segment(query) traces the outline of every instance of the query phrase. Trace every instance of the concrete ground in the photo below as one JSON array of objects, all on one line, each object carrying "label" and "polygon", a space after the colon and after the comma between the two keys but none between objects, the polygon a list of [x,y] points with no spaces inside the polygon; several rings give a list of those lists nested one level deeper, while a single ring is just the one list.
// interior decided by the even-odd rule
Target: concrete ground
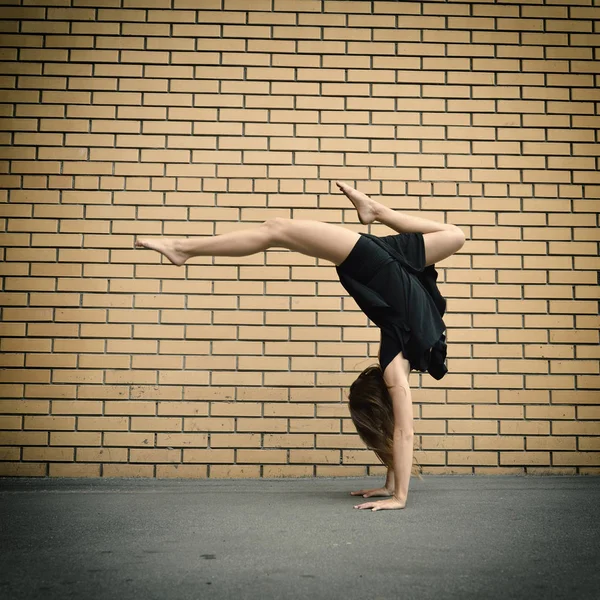
[{"label": "concrete ground", "polygon": [[600,598],[600,478],[576,477],[428,476],[422,481],[413,479],[406,510],[373,512],[354,510],[349,491],[380,484],[372,479],[255,480],[140,480],[0,479],[0,596],[3,600],[114,599],[172,600],[375,599],[560,599],[579,600]]}]

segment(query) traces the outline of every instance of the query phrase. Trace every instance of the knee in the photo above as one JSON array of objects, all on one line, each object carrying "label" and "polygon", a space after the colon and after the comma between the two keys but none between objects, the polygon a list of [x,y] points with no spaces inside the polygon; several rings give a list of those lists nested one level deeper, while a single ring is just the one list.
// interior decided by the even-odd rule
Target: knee
[{"label": "knee", "polygon": [[289,219],[279,217],[275,217],[266,220],[262,226],[268,233],[270,239],[272,243],[276,243],[281,241],[284,237],[287,226],[289,222]]},{"label": "knee", "polygon": [[452,238],[455,248],[454,253],[461,249],[464,245],[466,238],[464,232],[459,227],[452,225],[450,230],[451,232]]}]

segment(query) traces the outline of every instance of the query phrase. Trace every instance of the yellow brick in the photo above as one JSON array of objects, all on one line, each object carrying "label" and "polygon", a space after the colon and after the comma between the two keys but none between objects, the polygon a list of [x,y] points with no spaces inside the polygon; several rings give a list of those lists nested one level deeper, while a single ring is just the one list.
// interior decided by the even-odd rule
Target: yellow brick
[{"label": "yellow brick", "polygon": [[26,416],[24,422],[24,429],[51,430],[73,430],[75,426],[75,417],[51,416]]},{"label": "yellow brick", "polygon": [[[358,435],[350,435],[322,434],[317,436],[316,446],[319,448],[331,448],[335,449],[348,448],[362,448],[363,444]],[[312,442],[305,444],[309,447],[312,446]],[[307,438],[309,437],[312,441],[312,436],[306,436]]]},{"label": "yellow brick", "polygon": [[244,465],[245,466],[237,465],[210,465],[210,477],[213,478],[256,478],[260,477],[260,466]]},{"label": "yellow brick", "polygon": [[0,476],[18,476],[33,477],[46,476],[47,472],[47,468],[46,463],[32,463],[10,462],[0,462]]},{"label": "yellow brick", "polygon": [[48,436],[47,432],[5,431],[0,431],[0,442],[2,445],[27,446],[46,446],[48,442]]},{"label": "yellow brick", "polygon": [[547,345],[526,345],[524,348],[526,358],[527,357],[552,358],[573,358],[573,345],[557,345],[549,344]]},{"label": "yellow brick", "polygon": [[[184,420],[184,426],[183,430],[187,432],[194,431],[210,432],[215,431],[234,431],[234,418],[218,418],[186,417]],[[243,431],[239,428],[238,426],[238,431]]]},{"label": "yellow brick", "polygon": [[494,359],[481,359],[471,358],[465,359],[451,358],[448,363],[449,369],[454,373],[463,373],[467,372],[478,373],[494,373],[498,371],[497,361]]},{"label": "yellow brick", "polygon": [[439,436],[429,435],[422,438],[421,448],[425,450],[434,450],[441,449],[445,450],[449,449],[462,450],[470,450],[472,446],[472,438],[469,436]]},{"label": "yellow brick", "polygon": [[577,441],[575,437],[539,437],[527,437],[526,440],[528,450],[576,450]]},{"label": "yellow brick", "polygon": [[467,452],[453,451],[448,451],[448,465],[459,465],[463,464],[474,465],[498,465],[498,454],[495,452],[483,452],[471,451]]},{"label": "yellow brick", "polygon": [[124,448],[77,448],[77,462],[127,462],[127,457],[128,451]]},{"label": "yellow brick", "polygon": [[585,421],[581,422],[563,421],[557,421],[552,423],[552,431],[553,435],[597,435],[599,430],[600,425],[600,421]]},{"label": "yellow brick", "polygon": [[500,424],[500,435],[548,435],[550,432],[549,421],[502,421]]},{"label": "yellow brick", "polygon": [[596,358],[594,359],[600,358],[600,348],[592,346],[579,346],[577,352],[578,358]]},{"label": "yellow brick", "polygon": [[312,450],[306,449],[298,450],[290,449],[290,463],[331,464],[339,464],[340,460],[340,450]]},{"label": "yellow brick", "polygon": [[199,465],[187,465],[175,464],[171,465],[165,464],[160,465],[156,465],[156,478],[183,478],[187,479],[202,478],[202,479],[207,477],[207,467]]},{"label": "yellow brick", "polygon": [[498,431],[498,426],[497,421],[493,420],[448,420],[448,433],[455,434],[473,434],[477,433],[484,434],[496,434]]},{"label": "yellow brick", "polygon": [[524,415],[523,407],[519,406],[491,405],[478,405],[474,407],[474,416],[477,420],[479,418],[496,419],[523,419]]},{"label": "yellow brick", "polygon": [[160,447],[164,446],[168,447],[172,446],[177,447],[196,447],[205,448],[207,445],[208,438],[207,434],[191,433],[181,434],[183,433],[158,433],[156,445]]},{"label": "yellow brick", "polygon": [[92,402],[81,400],[72,401],[52,400],[52,410],[53,414],[102,414],[102,402]]},{"label": "yellow brick", "polygon": [[[20,430],[22,427],[22,418],[19,414],[19,416],[0,416],[0,430],[9,430],[11,429],[16,430]],[[4,403],[0,404],[0,411],[3,411],[3,407]]]},{"label": "yellow brick", "polygon": [[472,415],[472,410],[470,406],[462,405],[458,405],[424,405],[421,409],[421,416],[426,419],[435,418],[441,419],[442,418],[470,418]]},{"label": "yellow brick", "polygon": [[521,436],[476,436],[474,439],[475,449],[480,450],[524,450],[524,438]]},{"label": "yellow brick", "polygon": [[103,477],[128,477],[126,478],[135,477],[153,477],[155,467],[152,465],[116,464],[104,464],[102,468]]},{"label": "yellow brick", "polygon": [[557,465],[600,465],[600,452],[553,452],[552,455],[553,463]]},{"label": "yellow brick", "polygon": [[499,361],[499,371],[505,373],[548,373],[548,362],[544,360],[523,359],[515,360],[504,359]]},{"label": "yellow brick", "polygon": [[572,389],[574,386],[574,377],[570,376],[552,375],[526,375],[526,388],[533,389]]},{"label": "yellow brick", "polygon": [[213,448],[252,448],[261,447],[261,434],[247,434],[215,433],[210,433],[210,446]]},{"label": "yellow brick", "polygon": [[22,457],[24,461],[64,461],[69,462],[74,460],[74,448],[62,448],[40,447],[35,448],[31,447],[25,447],[23,450],[23,455]]},{"label": "yellow brick", "polygon": [[[381,464],[377,456],[370,450],[342,450],[342,463],[346,465],[362,464],[363,465],[377,465]],[[332,455],[332,462],[335,462],[335,454]]]},{"label": "yellow brick", "polygon": [[243,402],[245,403],[229,402],[213,402],[211,406],[211,416],[215,417],[219,416],[248,417],[256,417],[261,416],[262,408],[261,404],[257,403]]},{"label": "yellow brick", "polygon": [[100,446],[101,442],[101,433],[74,432],[50,432],[50,445],[55,446]]},{"label": "yellow brick", "polygon": [[502,358],[511,357],[517,358],[523,356],[523,349],[521,345],[513,344],[499,344],[495,345],[473,345],[473,357],[486,356]]},{"label": "yellow brick", "polygon": [[78,417],[77,422],[77,429],[80,431],[120,431],[127,430],[129,425],[128,424],[129,419],[124,417]]},{"label": "yellow brick", "polygon": [[[583,451],[590,450],[600,450],[600,438],[596,436],[592,437],[587,437],[579,438],[579,449]],[[574,442],[571,447],[567,447],[566,448],[567,444],[565,444],[565,448],[556,448],[561,449],[576,450]],[[566,440],[575,439],[573,438],[559,438]]]},{"label": "yellow brick", "polygon": [[579,406],[577,410],[577,415],[579,419],[596,419],[600,417],[600,406]]},{"label": "yellow brick", "polygon": [[245,450],[236,450],[236,458],[238,463],[257,463],[261,464],[268,463],[287,463],[287,452],[284,450],[253,450],[247,449]]},{"label": "yellow brick", "polygon": [[550,373],[598,373],[600,366],[597,360],[591,360],[587,361],[581,360],[575,360],[571,361],[565,360],[550,360]]},{"label": "yellow brick", "polygon": [[100,477],[100,465],[88,464],[79,464],[75,463],[71,464],[67,463],[54,463],[49,465],[49,476],[54,477]]},{"label": "yellow brick", "polygon": [[500,464],[503,465],[550,465],[550,456],[549,452],[531,452],[528,451],[524,452],[500,452]]},{"label": "yellow brick", "polygon": [[448,403],[465,403],[469,404],[478,403],[483,403],[487,404],[496,402],[497,398],[497,390],[448,390]]},{"label": "yellow brick", "polygon": [[154,434],[142,433],[120,432],[108,432],[108,431],[103,434],[103,446],[124,446],[128,447],[135,446],[154,446]]},{"label": "yellow brick", "polygon": [[538,331],[526,330],[522,331],[514,330],[501,330],[498,334],[498,340],[503,343],[507,342],[512,343],[522,342],[529,343],[543,343],[547,341],[547,335],[545,331]]},{"label": "yellow brick", "polygon": [[205,463],[232,463],[234,459],[234,449],[186,449],[183,450],[183,458],[184,462]]},{"label": "yellow brick", "polygon": [[181,462],[181,450],[176,449],[144,448],[134,448],[129,451],[130,458],[128,459],[133,463],[139,462],[142,463],[146,462],[153,463],[177,463]]},{"label": "yellow brick", "polygon": [[167,402],[158,402],[158,416],[175,415],[179,416],[183,415],[187,416],[196,415],[208,415],[208,403],[195,401],[193,402],[187,402],[167,401]]}]

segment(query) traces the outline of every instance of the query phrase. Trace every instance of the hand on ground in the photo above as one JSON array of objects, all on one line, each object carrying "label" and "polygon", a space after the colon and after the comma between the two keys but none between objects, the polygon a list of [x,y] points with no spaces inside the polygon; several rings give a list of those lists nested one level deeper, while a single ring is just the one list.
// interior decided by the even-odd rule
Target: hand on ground
[{"label": "hand on ground", "polygon": [[400,501],[394,497],[394,498],[383,500],[371,502],[367,502],[353,507],[361,510],[366,509],[372,509],[372,511],[402,509],[406,507],[406,503]]},{"label": "hand on ground", "polygon": [[372,489],[365,489],[357,491],[351,492],[351,496],[362,496],[366,498],[373,497],[383,497],[392,496],[393,492],[384,487],[380,488]]}]

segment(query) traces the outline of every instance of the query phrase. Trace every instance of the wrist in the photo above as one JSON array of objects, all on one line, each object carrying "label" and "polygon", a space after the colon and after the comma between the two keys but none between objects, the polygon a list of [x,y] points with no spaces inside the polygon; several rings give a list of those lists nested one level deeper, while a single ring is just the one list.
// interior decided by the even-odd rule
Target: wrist
[{"label": "wrist", "polygon": [[407,497],[407,492],[394,488],[394,489],[390,491],[394,498],[400,501],[406,501]]}]

